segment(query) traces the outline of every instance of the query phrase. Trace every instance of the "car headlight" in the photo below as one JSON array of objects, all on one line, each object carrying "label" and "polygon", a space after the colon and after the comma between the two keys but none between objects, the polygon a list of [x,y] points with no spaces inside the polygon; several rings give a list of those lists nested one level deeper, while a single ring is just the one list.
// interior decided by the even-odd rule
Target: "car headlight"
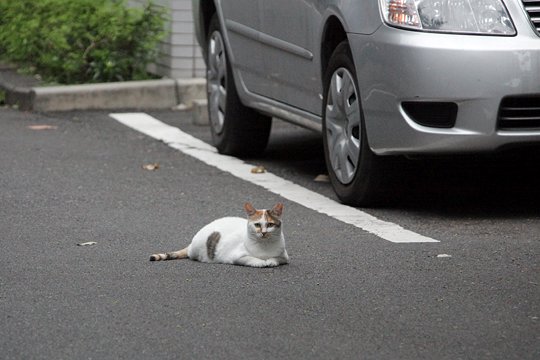
[{"label": "car headlight", "polygon": [[515,35],[516,32],[511,19],[502,1],[498,0],[380,0],[383,17],[386,23],[393,26],[412,29],[435,32],[462,33],[493,35]]}]

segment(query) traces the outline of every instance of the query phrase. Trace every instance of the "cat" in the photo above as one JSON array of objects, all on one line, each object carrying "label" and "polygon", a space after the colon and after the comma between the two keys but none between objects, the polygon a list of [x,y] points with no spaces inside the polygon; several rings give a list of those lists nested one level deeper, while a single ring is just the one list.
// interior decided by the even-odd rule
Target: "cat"
[{"label": "cat", "polygon": [[234,217],[226,217],[218,219],[206,225],[198,231],[192,240],[190,245],[183,249],[174,252],[155,254],[151,255],[150,261],[181,259],[187,258],[201,262],[229,264],[257,267],[272,267],[289,263],[289,257],[285,248],[285,241],[282,230],[282,221],[283,203],[278,203],[270,210],[256,210],[251,203],[244,203],[244,209],[248,218]]}]

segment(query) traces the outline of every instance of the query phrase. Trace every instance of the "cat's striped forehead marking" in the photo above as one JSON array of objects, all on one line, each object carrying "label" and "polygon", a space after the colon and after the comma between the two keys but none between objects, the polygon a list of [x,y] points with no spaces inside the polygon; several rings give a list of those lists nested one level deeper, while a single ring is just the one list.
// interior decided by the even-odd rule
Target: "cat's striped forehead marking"
[{"label": "cat's striped forehead marking", "polygon": [[273,223],[278,226],[280,226],[281,222],[277,217],[273,216],[269,210],[257,210],[253,215],[248,218],[252,222],[263,221],[267,223],[269,222]]},{"label": "cat's striped forehead marking", "polygon": [[266,210],[256,210],[254,214],[249,216],[249,220],[251,221],[255,221],[259,220],[264,217],[264,212],[266,212]]},{"label": "cat's striped forehead marking", "polygon": [[279,226],[280,224],[280,220],[272,215],[271,211],[265,210],[264,213],[264,217],[267,222],[272,222]]},{"label": "cat's striped forehead marking", "polygon": [[257,210],[254,214],[249,217],[249,220],[252,221],[262,220],[268,222],[279,222],[278,218],[272,215],[270,210]]}]

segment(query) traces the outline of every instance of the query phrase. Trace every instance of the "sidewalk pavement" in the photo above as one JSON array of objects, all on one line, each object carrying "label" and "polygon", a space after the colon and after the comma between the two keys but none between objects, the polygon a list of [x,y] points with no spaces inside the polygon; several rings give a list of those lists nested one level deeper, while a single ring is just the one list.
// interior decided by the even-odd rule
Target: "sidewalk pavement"
[{"label": "sidewalk pavement", "polygon": [[205,79],[200,78],[186,79],[165,79],[77,85],[46,86],[38,79],[31,76],[19,74],[13,66],[0,64],[0,90],[4,91],[4,99],[6,106],[17,106],[20,110],[43,111],[60,111],[98,109],[149,109],[192,108],[204,119],[194,119],[194,122],[205,123],[204,115],[206,106],[206,86]]}]

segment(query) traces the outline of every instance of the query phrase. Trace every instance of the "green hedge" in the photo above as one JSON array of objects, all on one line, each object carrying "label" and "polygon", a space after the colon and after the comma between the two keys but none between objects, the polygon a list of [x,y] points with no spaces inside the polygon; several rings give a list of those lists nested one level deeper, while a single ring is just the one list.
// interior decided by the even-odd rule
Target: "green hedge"
[{"label": "green hedge", "polygon": [[165,34],[164,30],[165,16],[164,10],[149,3],[142,9],[128,8],[123,0],[0,0],[0,54],[4,59],[33,69],[46,80],[64,84],[137,80],[149,78],[145,67],[157,57],[157,46],[159,41]]}]

